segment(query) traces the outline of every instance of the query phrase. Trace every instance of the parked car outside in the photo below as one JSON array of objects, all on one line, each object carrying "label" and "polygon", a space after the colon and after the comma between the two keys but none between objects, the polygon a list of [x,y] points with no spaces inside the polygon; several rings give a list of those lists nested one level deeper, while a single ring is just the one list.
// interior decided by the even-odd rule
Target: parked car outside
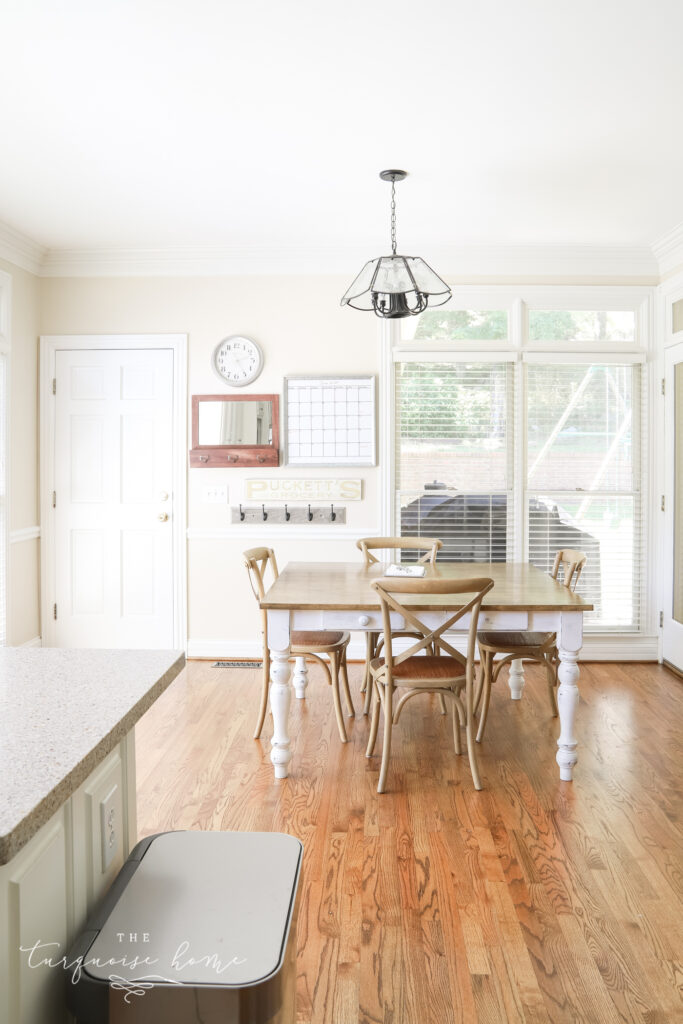
[{"label": "parked car outside", "polygon": [[[503,494],[479,494],[447,493],[445,485],[435,482],[425,485],[425,493],[401,509],[401,534],[407,536],[425,536],[441,538],[443,546],[438,555],[440,561],[463,562],[505,562],[508,554],[507,496]],[[529,500],[530,531],[529,546],[530,561],[545,571],[551,571],[556,552],[564,547],[583,550],[587,556],[587,565],[576,590],[594,604],[598,614],[600,602],[600,542],[596,537],[577,526],[567,511],[555,503],[535,497]],[[401,554],[405,561],[416,560],[416,552],[406,551]]]}]

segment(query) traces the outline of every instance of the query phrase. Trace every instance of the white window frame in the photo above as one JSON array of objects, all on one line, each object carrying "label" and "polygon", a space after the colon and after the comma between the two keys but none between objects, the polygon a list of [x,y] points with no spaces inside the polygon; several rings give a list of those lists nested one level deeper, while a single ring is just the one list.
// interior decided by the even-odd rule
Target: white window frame
[{"label": "white window frame", "polygon": [[6,358],[5,375],[6,398],[4,412],[4,434],[6,447],[5,456],[5,479],[4,483],[5,501],[4,529],[0,534],[1,555],[4,560],[4,591],[2,605],[4,612],[4,622],[0,623],[0,636],[4,633],[6,645],[9,638],[9,596],[11,592],[10,583],[10,504],[9,495],[11,466],[10,461],[11,446],[10,439],[11,368],[11,300],[12,278],[8,273],[0,270],[0,353]]},{"label": "white window frame", "polygon": [[[429,343],[414,340],[414,322],[383,321],[381,327],[381,403],[382,528],[388,535],[395,533],[395,426],[394,361],[459,359],[476,358],[480,361],[512,359],[516,361],[513,492],[515,496],[515,516],[514,559],[525,560],[528,549],[528,526],[525,513],[526,487],[526,412],[523,400],[523,362],[630,362],[643,364],[640,449],[641,453],[642,540],[641,565],[647,576],[641,588],[641,610],[639,631],[624,633],[590,633],[584,646],[595,657],[623,659],[622,638],[629,644],[633,658],[657,657],[658,636],[656,578],[655,572],[657,544],[650,527],[656,498],[657,475],[654,471],[656,453],[654,430],[650,429],[655,406],[655,382],[658,378],[651,368],[656,362],[654,319],[656,289],[650,286],[550,285],[521,286],[505,285],[457,286],[452,287],[451,309],[508,310],[508,341],[474,342],[470,340]],[[534,309],[583,310],[633,310],[636,316],[635,341],[603,342],[528,342],[528,311]]]}]

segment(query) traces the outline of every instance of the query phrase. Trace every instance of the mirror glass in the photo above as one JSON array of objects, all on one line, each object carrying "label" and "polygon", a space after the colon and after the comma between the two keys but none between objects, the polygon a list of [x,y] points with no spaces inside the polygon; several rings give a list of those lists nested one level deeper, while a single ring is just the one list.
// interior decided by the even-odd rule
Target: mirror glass
[{"label": "mirror glass", "polygon": [[199,401],[198,444],[202,446],[268,445],[272,443],[272,403],[268,401]]}]

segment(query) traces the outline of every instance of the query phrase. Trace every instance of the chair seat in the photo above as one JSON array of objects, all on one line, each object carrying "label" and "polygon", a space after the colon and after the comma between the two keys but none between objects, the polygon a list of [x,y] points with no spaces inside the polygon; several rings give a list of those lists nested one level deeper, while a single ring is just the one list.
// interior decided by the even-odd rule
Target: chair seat
[{"label": "chair seat", "polygon": [[477,637],[478,644],[496,649],[501,652],[512,652],[519,648],[538,648],[543,647],[554,641],[556,636],[555,632],[515,631],[478,631]]},{"label": "chair seat", "polygon": [[348,641],[349,635],[347,631],[324,630],[312,630],[308,631],[292,631],[290,638],[291,648],[299,648],[307,650],[312,650],[316,648],[330,648],[341,646]]},{"label": "chair seat", "polygon": [[[401,681],[418,681],[429,682],[450,680],[465,674],[465,666],[451,657],[426,655],[411,657],[393,667],[392,675],[395,683],[400,685]],[[375,672],[385,664],[384,659],[376,658],[371,663],[371,669]]]}]

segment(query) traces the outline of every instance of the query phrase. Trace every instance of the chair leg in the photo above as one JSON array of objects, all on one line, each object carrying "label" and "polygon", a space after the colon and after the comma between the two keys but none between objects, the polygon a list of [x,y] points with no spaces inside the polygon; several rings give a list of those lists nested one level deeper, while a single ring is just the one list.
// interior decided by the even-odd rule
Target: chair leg
[{"label": "chair leg", "polygon": [[374,656],[374,650],[376,642],[376,634],[370,632],[365,634],[366,644],[366,655],[362,685],[360,692],[366,694],[368,686],[372,687],[370,668],[370,662]]},{"label": "chair leg", "polygon": [[368,651],[367,655],[368,659],[367,663],[368,669],[369,681],[365,691],[363,715],[369,715],[373,704],[373,700],[375,696],[374,691],[374,687],[369,667],[370,660],[374,657],[375,642],[374,640],[375,634],[368,634],[368,638],[373,637],[372,642],[368,641]]},{"label": "chair leg", "polygon": [[480,669],[477,684],[476,696],[475,697],[473,709],[475,715],[477,715],[484,688],[485,661],[486,655],[484,651],[480,650]]},{"label": "chair leg", "polygon": [[355,710],[350,691],[349,685],[347,661],[347,652],[345,648],[341,655],[341,662],[340,667],[342,680],[349,717],[355,717]]},{"label": "chair leg", "polygon": [[479,791],[483,788],[480,778],[478,766],[476,749],[474,739],[473,717],[470,710],[468,709],[466,728],[467,743],[468,753],[471,771],[475,789]]},{"label": "chair leg", "polygon": [[557,678],[556,673],[556,669],[549,656],[544,657],[544,664],[546,671],[551,708],[552,717],[558,717],[558,709],[556,691]]},{"label": "chair leg", "polygon": [[379,794],[384,792],[388,770],[391,746],[392,728],[393,722],[392,699],[392,691],[390,686],[386,686],[384,690],[384,733],[381,765],[377,791]]},{"label": "chair leg", "polygon": [[[376,696],[373,707],[370,730],[366,752],[366,757],[370,758],[373,753],[377,736],[379,722],[381,699],[379,693]],[[371,681],[372,688],[380,684]]]},{"label": "chair leg", "polygon": [[339,686],[339,655],[336,653],[330,653],[330,660],[332,680],[332,685],[334,704],[340,738],[343,743],[348,742],[341,705]]},{"label": "chair leg", "polygon": [[256,739],[260,738],[267,710],[269,691],[270,663],[269,649],[265,646],[263,658],[263,668],[262,687],[260,705],[255,732],[253,738]]},{"label": "chair leg", "polygon": [[443,694],[439,694],[439,699],[441,711],[441,715],[446,715],[447,711],[445,701]]},{"label": "chair leg", "polygon": [[476,738],[476,742],[480,743],[483,737],[488,714],[492,684],[493,656],[492,652],[482,652],[482,680],[480,690],[480,697],[483,690],[483,700]]},{"label": "chair leg", "polygon": [[456,700],[452,699],[451,702],[452,706],[454,747],[456,756],[460,756],[462,752],[460,726],[460,714]]}]

